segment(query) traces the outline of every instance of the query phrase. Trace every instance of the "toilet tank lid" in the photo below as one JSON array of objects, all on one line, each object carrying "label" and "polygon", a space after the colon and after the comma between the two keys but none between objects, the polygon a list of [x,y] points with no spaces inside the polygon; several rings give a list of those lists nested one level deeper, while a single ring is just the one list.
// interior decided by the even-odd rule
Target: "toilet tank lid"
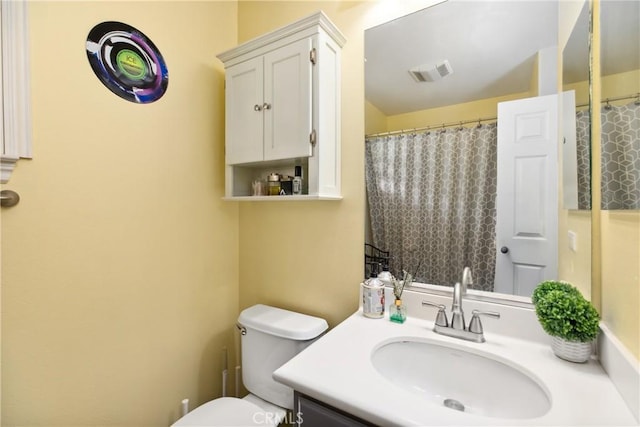
[{"label": "toilet tank lid", "polygon": [[261,332],[293,340],[309,340],[317,337],[329,327],[325,319],[277,308],[261,304],[257,304],[246,309],[241,312],[238,320],[241,325],[245,327],[257,330]]}]

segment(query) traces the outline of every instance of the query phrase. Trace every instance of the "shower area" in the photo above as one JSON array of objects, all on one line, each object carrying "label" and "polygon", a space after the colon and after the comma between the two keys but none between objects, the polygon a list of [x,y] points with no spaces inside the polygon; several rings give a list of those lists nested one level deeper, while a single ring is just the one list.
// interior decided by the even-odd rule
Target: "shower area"
[{"label": "shower area", "polygon": [[[640,210],[640,93],[604,100],[600,111],[601,127],[601,210]],[[590,162],[589,111],[583,110],[576,113],[578,176],[578,210],[591,210],[590,187],[591,166]]]},{"label": "shower area", "polygon": [[[365,140],[365,173],[368,209],[368,223],[367,244],[385,253],[378,260],[397,276],[404,270],[415,273],[417,282],[452,286],[466,265],[472,268],[474,280],[472,288],[493,292],[496,260],[497,126],[494,118],[480,121],[369,135]],[[604,100],[601,110],[602,139],[602,210],[640,209],[640,94]],[[589,210],[591,206],[590,188],[591,166],[589,122],[589,110],[576,112],[576,145],[578,192],[578,210]]]},{"label": "shower area", "polygon": [[465,265],[472,268],[475,288],[492,292],[495,272],[495,244],[497,168],[496,160],[497,138],[497,125],[494,118],[452,126],[447,124],[436,129],[428,128],[412,131],[393,132],[365,137],[365,173],[370,229],[370,244],[389,252],[388,262],[390,271],[398,277],[404,269],[416,274],[416,282],[451,285],[458,279]]},{"label": "shower area", "polygon": [[638,94],[606,100],[604,105],[601,109],[601,177],[602,195],[601,208],[607,210],[621,210],[625,209],[636,210],[640,209],[640,92]]}]

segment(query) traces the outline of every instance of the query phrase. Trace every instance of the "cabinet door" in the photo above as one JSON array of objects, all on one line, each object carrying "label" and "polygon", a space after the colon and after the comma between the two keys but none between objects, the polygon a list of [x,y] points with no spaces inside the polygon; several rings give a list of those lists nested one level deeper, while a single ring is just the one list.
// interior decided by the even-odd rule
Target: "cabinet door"
[{"label": "cabinet door", "polygon": [[261,56],[230,67],[226,71],[226,110],[225,114],[226,130],[226,164],[237,164],[261,161],[264,159],[263,146],[263,60]]},{"label": "cabinet door", "polygon": [[294,391],[294,408],[297,408],[297,412],[294,416],[295,427],[368,427],[373,425],[366,421],[362,420],[344,412],[323,403],[307,397]]},{"label": "cabinet door", "polygon": [[308,38],[293,43],[266,54],[264,58],[265,70],[265,81],[264,140],[264,160],[273,160],[312,156],[312,147],[309,140],[312,129],[312,70],[313,65],[310,60],[310,53],[312,46],[312,40]]}]

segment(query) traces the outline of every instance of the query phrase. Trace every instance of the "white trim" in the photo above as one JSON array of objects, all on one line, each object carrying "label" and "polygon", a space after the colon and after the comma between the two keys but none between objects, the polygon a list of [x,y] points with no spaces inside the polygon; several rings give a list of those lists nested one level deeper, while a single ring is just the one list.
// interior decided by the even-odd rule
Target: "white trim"
[{"label": "white trim", "polygon": [[1,55],[1,69],[0,79],[2,83],[2,107],[0,111],[3,120],[0,131],[2,150],[0,183],[6,183],[19,158],[32,158],[31,136],[30,89],[29,85],[30,73],[28,39],[27,1],[23,0],[1,0],[0,7]]},{"label": "white trim", "polygon": [[600,326],[601,332],[598,338],[598,357],[603,368],[629,408],[638,422],[640,422],[640,363],[628,350],[605,324],[601,322]]},{"label": "white trim", "polygon": [[347,41],[344,36],[322,11],[318,11],[291,24],[271,32],[248,41],[216,56],[228,67],[247,59],[242,56],[250,52],[254,56],[257,54],[262,54],[266,51],[273,50],[281,46],[281,44],[287,44],[291,42],[290,37],[294,36],[300,38],[304,38],[318,33],[318,28],[322,28],[341,49]]}]

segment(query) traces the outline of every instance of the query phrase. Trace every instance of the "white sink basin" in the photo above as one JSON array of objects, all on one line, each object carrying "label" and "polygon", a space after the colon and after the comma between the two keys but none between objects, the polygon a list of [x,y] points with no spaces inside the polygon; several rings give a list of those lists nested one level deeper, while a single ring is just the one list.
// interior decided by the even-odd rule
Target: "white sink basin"
[{"label": "white sink basin", "polygon": [[460,411],[495,418],[522,419],[541,417],[550,410],[550,399],[539,383],[523,370],[504,361],[476,354],[457,347],[450,347],[416,339],[396,341],[384,344],[373,351],[372,358],[373,365],[380,374],[396,386],[411,392],[423,395],[426,401]]}]

